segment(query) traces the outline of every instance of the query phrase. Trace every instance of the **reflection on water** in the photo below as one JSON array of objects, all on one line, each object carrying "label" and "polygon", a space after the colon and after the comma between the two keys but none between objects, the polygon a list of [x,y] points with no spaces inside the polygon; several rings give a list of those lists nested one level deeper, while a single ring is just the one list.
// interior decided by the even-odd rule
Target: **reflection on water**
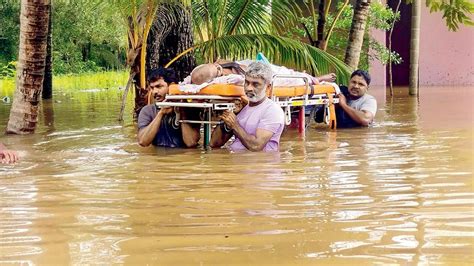
[{"label": "reflection on water", "polygon": [[[293,128],[283,134],[281,153],[266,154],[258,153],[231,154],[222,149],[213,151],[140,148],[135,142],[135,127],[129,114],[124,125],[116,123],[121,93],[113,91],[58,93],[53,101],[43,103],[38,133],[31,136],[5,136],[1,141],[20,151],[23,160],[16,165],[0,165],[0,263],[71,264],[121,263],[136,264],[296,264],[300,265],[357,263],[372,264],[456,264],[473,263],[474,215],[472,172],[473,168],[473,132],[472,105],[472,88],[424,88],[419,99],[400,96],[385,100],[383,90],[374,90],[380,106],[376,124],[373,128],[329,131],[311,125],[304,142]],[[5,126],[10,105],[0,104],[0,123]]]}]

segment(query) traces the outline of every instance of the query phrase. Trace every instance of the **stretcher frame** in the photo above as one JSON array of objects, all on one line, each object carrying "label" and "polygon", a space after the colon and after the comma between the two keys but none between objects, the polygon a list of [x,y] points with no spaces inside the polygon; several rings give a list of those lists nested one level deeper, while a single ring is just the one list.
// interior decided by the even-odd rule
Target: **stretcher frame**
[{"label": "stretcher frame", "polygon": [[[339,102],[339,100],[336,96],[337,91],[334,93],[324,93],[308,94],[307,92],[310,91],[309,79],[305,76],[274,75],[272,79],[271,89],[271,94],[270,98],[281,107],[283,108],[285,115],[285,124],[288,125],[292,123],[292,109],[299,108],[298,121],[298,129],[299,133],[304,135],[306,127],[305,110],[306,106],[310,106],[323,105],[325,109],[325,113],[324,122],[328,125],[330,129],[336,129],[337,124],[336,123],[335,104]],[[303,95],[293,96],[273,96],[275,80],[283,78],[290,79],[304,79],[306,92]],[[311,113],[309,119],[312,119]]]},{"label": "stretcher frame", "polygon": [[[158,107],[176,107],[199,108],[204,111],[204,115],[203,120],[181,120],[178,113],[176,121],[178,123],[196,123],[203,124],[204,128],[204,144],[205,148],[208,148],[210,144],[212,125],[219,125],[223,123],[222,121],[212,121],[212,115],[215,111],[219,111],[226,110],[233,111],[235,108],[235,104],[232,102],[228,102],[231,101],[240,100],[240,97],[223,96],[215,95],[199,95],[189,94],[185,95],[166,95],[164,102],[158,102],[154,104]],[[205,102],[192,102],[195,100],[203,101]],[[177,101],[187,101],[185,102],[175,102]]]},{"label": "stretcher frame", "polygon": [[[204,145],[207,149],[210,144],[212,126],[222,124],[222,121],[212,121],[213,112],[225,110],[232,111],[235,107],[233,101],[240,100],[240,96],[199,95],[195,94],[185,94],[171,95],[167,94],[164,101],[155,103],[158,108],[165,107],[176,107],[199,108],[203,110],[204,114],[203,120],[181,120],[178,113],[176,123],[196,123],[203,124],[204,128]],[[299,133],[304,135],[306,126],[305,111],[305,106],[310,106],[323,105],[326,110],[325,122],[329,125],[329,128],[336,129],[336,121],[334,104],[339,102],[335,94],[331,93],[321,93],[311,95],[307,93],[297,96],[281,97],[273,95],[273,91],[275,80],[281,78],[288,78],[303,79],[305,83],[306,92],[310,91],[310,86],[307,77],[299,76],[273,75],[271,86],[272,89],[269,98],[283,108],[285,115],[285,124],[289,125],[292,120],[291,114],[293,109],[297,108],[299,112],[298,119],[298,129]]]}]

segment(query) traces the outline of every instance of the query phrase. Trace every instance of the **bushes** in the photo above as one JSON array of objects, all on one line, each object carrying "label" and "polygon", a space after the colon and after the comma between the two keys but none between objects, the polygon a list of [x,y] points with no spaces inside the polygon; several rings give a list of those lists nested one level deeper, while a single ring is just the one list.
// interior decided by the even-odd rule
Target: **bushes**
[{"label": "bushes", "polygon": [[11,61],[6,64],[2,64],[0,61],[0,78],[13,77],[15,76],[16,72],[16,66],[17,62],[13,61]]}]

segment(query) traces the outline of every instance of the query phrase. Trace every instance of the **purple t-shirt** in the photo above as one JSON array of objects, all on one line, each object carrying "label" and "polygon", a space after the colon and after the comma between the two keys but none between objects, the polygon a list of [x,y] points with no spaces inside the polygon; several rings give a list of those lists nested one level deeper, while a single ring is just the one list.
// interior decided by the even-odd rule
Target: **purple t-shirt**
[{"label": "purple t-shirt", "polygon": [[[256,106],[252,106],[248,105],[243,108],[237,116],[237,120],[239,124],[247,133],[255,136],[257,129],[262,129],[273,132],[274,134],[265,146],[263,151],[279,151],[279,143],[280,137],[284,128],[284,114],[282,109],[273,101],[267,98],[264,102]],[[230,146],[230,150],[237,151],[248,150],[237,137],[234,142]]]}]

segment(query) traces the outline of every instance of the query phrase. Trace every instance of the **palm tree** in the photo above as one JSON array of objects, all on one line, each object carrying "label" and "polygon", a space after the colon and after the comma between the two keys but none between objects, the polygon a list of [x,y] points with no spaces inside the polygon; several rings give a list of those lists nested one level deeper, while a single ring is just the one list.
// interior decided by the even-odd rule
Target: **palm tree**
[{"label": "palm tree", "polygon": [[[136,100],[143,98],[146,93],[146,56],[148,35],[152,26],[156,12],[161,2],[160,0],[117,0],[116,4],[122,7],[120,8],[122,16],[126,22],[127,26],[128,47],[127,52],[127,64],[130,68],[130,74],[123,96],[122,106],[119,116],[119,120],[122,120],[126,100],[129,89],[134,82],[135,85]],[[140,110],[136,108],[134,113],[138,113]]]},{"label": "palm tree", "polygon": [[[156,17],[151,30],[147,48],[147,70],[151,69],[155,69],[166,64],[177,55],[194,45],[194,40],[192,15],[191,5],[190,1],[182,1],[182,3],[168,3],[160,5],[157,12]],[[195,65],[195,60],[193,54],[188,53],[173,65],[178,80],[183,80],[191,71]]]},{"label": "palm tree", "polygon": [[7,133],[23,134],[34,133],[38,119],[38,110],[41,94],[44,76],[48,28],[50,5],[50,0],[21,0],[20,28],[20,38],[19,55],[17,67],[17,79],[13,102],[7,127]]},{"label": "palm tree", "polygon": [[281,36],[281,32],[296,24],[299,15],[298,8],[293,1],[277,0],[240,0],[230,1],[208,0],[197,0],[192,2],[193,12],[194,31],[196,38],[196,43],[194,47],[190,47],[189,51],[194,50],[199,58],[206,62],[212,62],[219,58],[233,60],[251,58],[255,58],[258,52],[262,52],[271,62],[300,70],[306,70],[314,74],[325,73],[335,71],[341,81],[346,81],[350,72],[349,67],[333,56],[317,48],[298,40]]},{"label": "palm tree", "polygon": [[418,91],[419,62],[419,55],[420,33],[421,11],[421,0],[413,0],[412,5],[411,29],[410,52],[410,63],[409,86],[409,95],[417,95]]},{"label": "palm tree", "polygon": [[349,35],[348,45],[346,51],[345,60],[344,60],[346,64],[353,68],[357,68],[359,63],[360,57],[367,21],[370,3],[371,3],[371,0],[357,0],[356,4],[354,7],[354,13],[351,28]]}]

